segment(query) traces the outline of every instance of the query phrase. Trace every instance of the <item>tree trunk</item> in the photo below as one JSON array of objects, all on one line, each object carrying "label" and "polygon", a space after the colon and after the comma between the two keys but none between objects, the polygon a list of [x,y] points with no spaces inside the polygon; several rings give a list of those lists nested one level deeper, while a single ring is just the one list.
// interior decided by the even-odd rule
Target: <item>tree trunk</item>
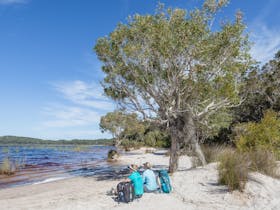
[{"label": "tree trunk", "polygon": [[182,116],[178,116],[173,122],[171,122],[170,130],[171,140],[170,159],[169,166],[169,171],[170,173],[174,173],[178,168],[179,157],[180,151],[180,145],[183,143],[190,145],[203,165],[206,165],[206,163],[204,155],[198,142],[198,139],[196,133],[196,129],[194,121],[191,115],[192,114],[187,113]]},{"label": "tree trunk", "polygon": [[205,157],[198,142],[197,141],[193,143],[192,146],[192,147],[197,155],[202,164],[202,165],[206,165],[207,164],[205,158]]},{"label": "tree trunk", "polygon": [[121,143],[121,140],[119,136],[115,136],[114,139],[114,146],[117,148],[119,148]]},{"label": "tree trunk", "polygon": [[185,122],[184,131],[185,137],[184,139],[186,144],[191,144],[191,147],[194,151],[199,159],[201,161],[202,165],[206,165],[206,162],[205,157],[198,142],[198,138],[196,134],[196,127],[193,119],[191,115],[192,114],[186,114],[185,117]]},{"label": "tree trunk", "polygon": [[174,131],[172,132],[171,133],[171,145],[170,154],[169,171],[170,173],[174,173],[178,168],[179,156],[179,148],[180,150],[179,145],[177,135],[175,135],[175,131]]},{"label": "tree trunk", "polygon": [[178,116],[178,117],[174,119],[171,123],[170,129],[171,141],[170,158],[169,171],[170,173],[174,173],[178,168],[179,157],[180,151],[180,146],[184,137],[183,129],[185,122],[184,124],[184,120],[182,116]]}]

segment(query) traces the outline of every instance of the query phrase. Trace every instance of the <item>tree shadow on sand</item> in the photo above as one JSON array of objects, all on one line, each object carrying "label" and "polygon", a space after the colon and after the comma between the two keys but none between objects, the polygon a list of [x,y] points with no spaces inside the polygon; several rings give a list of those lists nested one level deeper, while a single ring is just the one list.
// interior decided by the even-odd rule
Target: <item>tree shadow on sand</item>
[{"label": "tree shadow on sand", "polygon": [[222,185],[217,182],[209,182],[205,184],[201,183],[200,184],[204,186],[208,186],[207,185],[211,187],[212,188],[214,189],[207,190],[205,190],[211,194],[224,194],[228,192],[229,192],[229,190],[226,186]]}]

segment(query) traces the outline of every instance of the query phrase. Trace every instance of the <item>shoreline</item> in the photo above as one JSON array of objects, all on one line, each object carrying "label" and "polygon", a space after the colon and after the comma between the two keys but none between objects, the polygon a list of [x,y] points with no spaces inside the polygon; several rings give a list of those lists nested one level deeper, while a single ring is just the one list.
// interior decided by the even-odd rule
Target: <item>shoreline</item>
[{"label": "shoreline", "polygon": [[[229,192],[225,186],[217,185],[217,163],[212,163],[205,166],[206,167],[191,168],[191,158],[187,156],[180,157],[179,170],[171,176],[172,184],[174,189],[171,194],[144,194],[143,197],[128,204],[115,202],[112,196],[107,195],[107,192],[116,187],[117,184],[127,176],[125,173],[115,177],[77,177],[34,185],[22,186],[5,189],[0,189],[0,206],[4,209],[38,209],[42,210],[49,209],[94,209],[98,210],[121,209],[126,210],[161,209],[165,210],[176,209],[257,209],[280,209],[280,180],[275,179],[258,173],[254,173],[250,174],[251,179],[247,183],[245,191],[241,193],[237,191]],[[143,149],[129,152],[121,156],[117,164],[124,168],[130,163],[139,164],[148,161],[157,168],[168,167],[169,157],[161,154],[146,153]]]},{"label": "shoreline", "polygon": [[112,147],[105,147],[93,146],[86,150],[77,151],[73,150],[69,150],[65,147],[61,148],[56,147],[54,148],[43,148],[13,147],[8,149],[5,153],[0,154],[0,166],[5,159],[12,169],[13,166],[14,173],[10,175],[0,174],[0,188],[8,188],[16,186],[27,185],[40,182],[49,181],[49,179],[54,178],[68,177],[94,174],[96,170],[102,172],[102,169],[106,170],[111,167],[111,164],[106,161],[107,151]]}]

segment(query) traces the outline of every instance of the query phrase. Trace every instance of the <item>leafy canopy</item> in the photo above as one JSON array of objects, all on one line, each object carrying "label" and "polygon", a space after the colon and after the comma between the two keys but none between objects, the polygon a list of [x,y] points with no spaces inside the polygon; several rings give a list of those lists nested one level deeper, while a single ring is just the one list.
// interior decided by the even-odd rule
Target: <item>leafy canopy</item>
[{"label": "leafy canopy", "polygon": [[145,129],[145,125],[140,121],[137,119],[137,115],[135,114],[127,114],[120,111],[113,111],[115,112],[110,112],[105,115],[105,116],[101,117],[100,124],[100,128],[102,132],[109,132],[116,138],[120,138],[120,136],[132,135],[136,133],[140,133],[138,134],[144,133]]},{"label": "leafy canopy", "polygon": [[[103,82],[105,93],[118,102],[121,107],[131,111],[136,111],[146,119],[156,119],[163,123],[168,123],[186,113],[190,114],[199,123],[209,128],[216,120],[211,120],[211,116],[221,110],[222,114],[217,118],[223,119],[227,112],[227,108],[240,103],[239,89],[243,85],[242,79],[246,71],[251,64],[251,60],[248,53],[249,47],[247,36],[243,34],[244,26],[239,15],[233,23],[229,22],[223,23],[218,30],[212,30],[212,24],[216,13],[227,1],[207,0],[201,9],[189,11],[181,9],[166,9],[160,5],[155,15],[133,15],[125,25],[121,23],[108,36],[98,39],[95,48],[98,57],[103,63],[103,70],[106,76]],[[228,121],[229,116],[224,118]],[[219,125],[225,126],[224,122]]]},{"label": "leafy canopy", "polygon": [[275,58],[268,62],[261,68],[255,68],[248,76],[246,80],[246,85],[243,92],[247,95],[246,101],[242,105],[238,107],[234,110],[235,114],[234,122],[244,122],[253,121],[258,122],[262,119],[264,111],[268,109],[271,109],[275,111],[280,111],[280,80],[279,82],[280,74],[280,51],[275,54]]}]

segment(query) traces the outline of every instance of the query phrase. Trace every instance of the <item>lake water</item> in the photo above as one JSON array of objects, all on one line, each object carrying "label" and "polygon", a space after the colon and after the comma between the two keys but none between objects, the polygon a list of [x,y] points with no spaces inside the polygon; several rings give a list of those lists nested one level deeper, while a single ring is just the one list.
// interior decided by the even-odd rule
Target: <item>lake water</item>
[{"label": "lake water", "polygon": [[60,179],[64,179],[76,176],[91,176],[104,174],[104,176],[114,172],[118,166],[107,162],[106,160],[108,151],[115,147],[107,146],[47,146],[0,146],[0,164],[7,158],[15,165],[19,168],[14,175],[6,176],[8,175],[0,175],[0,188],[5,188],[20,185],[44,183]]}]

